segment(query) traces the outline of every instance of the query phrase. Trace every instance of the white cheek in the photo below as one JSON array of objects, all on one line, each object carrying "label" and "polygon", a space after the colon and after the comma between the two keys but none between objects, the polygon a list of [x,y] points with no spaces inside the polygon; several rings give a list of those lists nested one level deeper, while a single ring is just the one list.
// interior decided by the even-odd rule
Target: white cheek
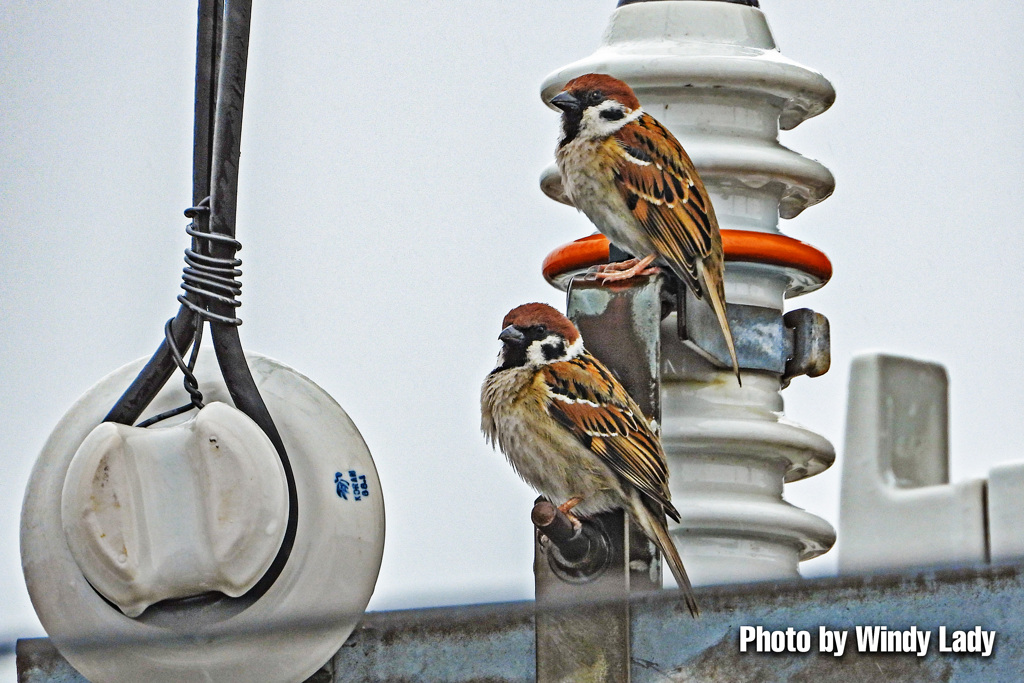
[{"label": "white cheek", "polygon": [[545,355],[543,349],[544,345],[555,345],[560,343],[564,344],[564,340],[559,335],[550,335],[544,339],[533,342],[527,349],[527,360],[529,364],[535,366],[553,363],[565,359],[564,355],[558,358],[552,359],[548,359]]},{"label": "white cheek", "polygon": [[583,353],[584,349],[582,337],[578,337],[573,343],[568,346],[566,353],[566,358],[569,359],[574,358]]},{"label": "white cheek", "polygon": [[644,113],[641,107],[617,120],[609,120],[602,117],[601,112],[616,108],[622,108],[619,104],[611,100],[608,100],[595,107],[589,107],[584,111],[580,127],[581,135],[586,137],[601,138],[609,136],[615,133],[624,126],[640,117]]},{"label": "white cheek", "polygon": [[544,344],[555,339],[550,337],[531,343],[527,350],[527,363],[532,366],[540,366],[551,362],[544,355],[542,348]]},{"label": "white cheek", "polygon": [[546,345],[564,344],[565,340],[561,336],[555,335],[550,335],[544,339],[534,342],[527,348],[527,364],[537,366],[554,363],[571,359],[583,352],[583,347],[582,338],[578,338],[575,342],[565,347],[565,352],[559,357],[552,359],[547,358],[544,354],[543,347]]},{"label": "white cheek", "polygon": [[499,368],[503,366],[505,362],[505,348],[503,344],[499,351],[496,362],[495,369]]}]

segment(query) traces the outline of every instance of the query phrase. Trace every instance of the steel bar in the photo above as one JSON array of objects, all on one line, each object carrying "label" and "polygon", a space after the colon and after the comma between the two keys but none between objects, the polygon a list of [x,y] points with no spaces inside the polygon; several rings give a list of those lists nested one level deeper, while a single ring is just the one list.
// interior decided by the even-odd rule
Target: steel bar
[{"label": "steel bar", "polygon": [[567,315],[578,327],[587,349],[609,367],[648,417],[660,422],[659,357],[660,353],[660,322],[663,316],[662,301],[663,278],[659,277],[635,278],[624,283],[602,284],[594,280],[577,277],[572,280],[567,293],[568,308]]},{"label": "steel bar", "polygon": [[534,571],[536,599],[536,680],[540,683],[554,683],[564,681],[587,681],[591,683],[622,683],[629,680],[630,645],[629,617],[630,557],[624,549],[628,547],[629,522],[622,510],[590,517],[582,522],[608,540],[608,556],[605,565],[598,571],[573,574],[558,562],[553,544],[541,542],[538,534]]},{"label": "steel bar", "polygon": [[[635,683],[664,683],[668,681],[955,681],[964,683],[1019,680],[1024,664],[1024,564],[1003,565],[727,585],[700,589],[702,617],[693,621],[680,597],[672,590],[630,598],[632,640],[631,676]],[[526,683],[534,680],[535,603],[520,602],[369,613],[326,668],[317,674],[335,681],[370,683],[401,681]],[[81,683],[85,682],[44,638],[18,641],[18,683]],[[927,654],[860,652],[856,644],[856,627],[874,625],[903,630],[913,626],[932,633]],[[739,628],[749,625],[811,632],[811,652],[759,653],[739,650]],[[989,656],[938,651],[938,628],[971,629],[978,625],[996,632],[995,651]],[[820,651],[819,627],[848,633],[844,655]],[[297,625],[266,623],[267,630],[283,631]]]}]

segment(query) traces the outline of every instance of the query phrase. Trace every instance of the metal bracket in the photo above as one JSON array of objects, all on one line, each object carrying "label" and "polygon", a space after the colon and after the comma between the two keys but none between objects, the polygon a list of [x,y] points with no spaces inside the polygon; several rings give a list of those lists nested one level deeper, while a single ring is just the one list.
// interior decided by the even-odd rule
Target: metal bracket
[{"label": "metal bracket", "polygon": [[[536,680],[540,683],[567,681],[592,681],[596,683],[621,683],[630,681],[630,592],[659,590],[661,586],[661,562],[654,547],[621,509],[584,519],[579,528],[544,500],[535,507],[532,518],[537,528],[535,548],[536,615]],[[659,382],[660,324],[663,314],[661,276],[605,285],[576,277],[568,288],[568,315],[581,331],[588,350],[603,361],[628,390],[648,417],[660,422],[660,387]]]},{"label": "metal bracket", "polygon": [[[793,377],[801,375],[816,377],[828,371],[830,364],[830,345],[829,324],[826,316],[808,309],[798,309],[782,315],[777,309],[743,304],[727,304],[727,313],[739,364],[742,369],[766,371],[781,375],[784,389]],[[705,302],[697,300],[694,294],[687,289],[682,296],[677,296],[677,307],[683,312],[679,317],[679,336],[687,346],[718,367],[729,368],[731,364],[723,335],[713,311]]]},{"label": "metal bracket", "polygon": [[830,328],[828,320],[824,315],[806,308],[791,311],[785,314],[783,321],[787,329],[791,331],[792,347],[783,375],[783,389],[792,378],[801,375],[817,377],[826,373],[830,367]]}]

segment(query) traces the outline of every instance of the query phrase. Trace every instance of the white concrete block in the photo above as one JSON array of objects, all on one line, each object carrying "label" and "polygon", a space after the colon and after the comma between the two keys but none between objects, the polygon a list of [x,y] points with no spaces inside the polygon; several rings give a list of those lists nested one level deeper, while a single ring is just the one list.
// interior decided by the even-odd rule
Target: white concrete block
[{"label": "white concrete block", "polygon": [[989,546],[991,562],[996,562],[1024,558],[1024,462],[1013,462],[1001,465],[990,470],[987,501],[988,509]]},{"label": "white concrete block", "polygon": [[839,534],[839,568],[841,573],[913,566],[983,562],[987,559],[984,508],[984,480],[978,479],[948,484],[948,379],[943,365],[872,352],[854,358],[851,371],[842,483]]}]

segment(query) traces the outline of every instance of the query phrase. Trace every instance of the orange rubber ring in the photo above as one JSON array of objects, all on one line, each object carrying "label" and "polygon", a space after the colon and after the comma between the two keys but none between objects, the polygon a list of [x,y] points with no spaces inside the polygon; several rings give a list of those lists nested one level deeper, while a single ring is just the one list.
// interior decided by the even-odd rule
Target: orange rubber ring
[{"label": "orange rubber ring", "polygon": [[[825,254],[813,246],[784,235],[740,230],[721,230],[726,261],[762,263],[792,268],[808,274],[826,283],[832,276],[832,264]],[[587,268],[609,262],[609,241],[603,234],[593,234],[555,249],[545,258],[542,268],[543,275],[550,283],[559,276],[574,270]]]},{"label": "orange rubber ring", "polygon": [[548,255],[543,262],[542,269],[543,276],[550,282],[556,277],[571,271],[608,263],[609,255],[609,239],[602,234],[592,234],[557,248]]}]

